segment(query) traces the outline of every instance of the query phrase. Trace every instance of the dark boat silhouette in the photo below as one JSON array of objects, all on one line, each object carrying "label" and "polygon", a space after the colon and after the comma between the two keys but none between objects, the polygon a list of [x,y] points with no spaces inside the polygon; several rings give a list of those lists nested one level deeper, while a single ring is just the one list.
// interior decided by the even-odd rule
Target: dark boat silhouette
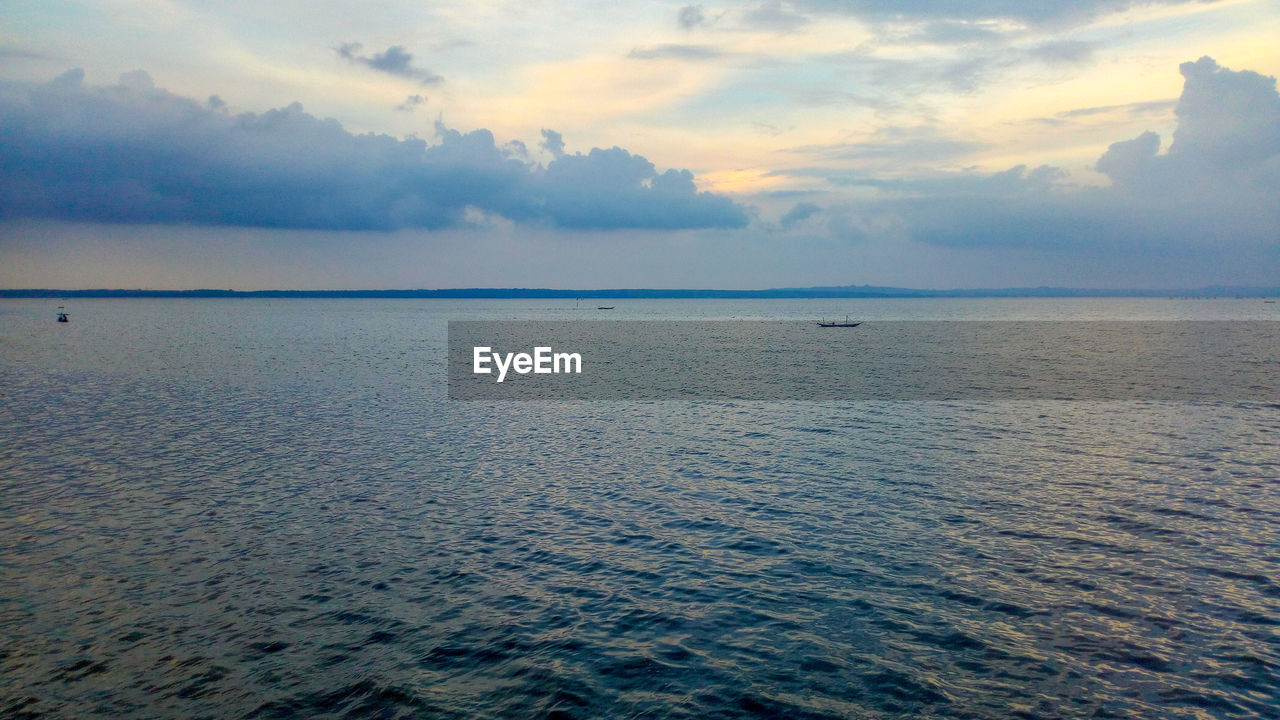
[{"label": "dark boat silhouette", "polygon": [[831,322],[819,321],[816,323],[820,327],[856,327],[860,325],[862,321],[855,322],[851,322],[846,315],[846,320],[842,322],[836,321]]},{"label": "dark boat silhouette", "polygon": [[610,310],[615,309],[616,306],[598,306],[597,310]]},{"label": "dark boat silhouette", "polygon": [[57,314],[57,322],[64,323],[69,322],[68,312],[67,314],[64,310],[64,306],[59,306],[58,308],[59,312]]}]

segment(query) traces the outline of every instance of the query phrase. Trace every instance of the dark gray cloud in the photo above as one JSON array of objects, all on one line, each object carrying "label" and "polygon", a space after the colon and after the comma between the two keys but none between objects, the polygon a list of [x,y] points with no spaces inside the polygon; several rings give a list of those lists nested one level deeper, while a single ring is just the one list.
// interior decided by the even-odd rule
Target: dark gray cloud
[{"label": "dark gray cloud", "polygon": [[606,150],[594,147],[588,154],[561,155],[547,167],[545,189],[546,210],[560,226],[574,228],[636,227],[670,229],[690,227],[744,227],[749,219],[742,208],[727,198],[697,191],[689,170],[668,170],[659,174],[649,160],[616,147]]},{"label": "dark gray cloud", "polygon": [[793,227],[798,223],[811,217],[821,212],[822,208],[814,203],[806,202],[801,202],[796,204],[781,217],[779,223],[783,229],[789,229]]},{"label": "dark gray cloud", "polygon": [[705,24],[706,19],[700,6],[689,5],[681,8],[677,14],[677,21],[680,27],[687,29],[691,29],[699,26]]},{"label": "dark gray cloud", "polygon": [[1151,174],[1161,142],[1160,136],[1156,132],[1147,131],[1134,139],[1113,143],[1108,150],[1097,162],[1096,170],[1110,177],[1113,183],[1119,186],[1130,185]]},{"label": "dark gray cloud", "polygon": [[350,42],[339,46],[335,51],[340,57],[350,62],[368,67],[375,70],[416,80],[426,86],[444,82],[442,77],[428,70],[413,65],[413,56],[402,46],[393,46],[382,52],[371,55],[363,55],[359,54],[363,47],[359,42]]},{"label": "dark gray cloud", "polygon": [[557,158],[565,154],[565,145],[561,133],[548,129],[542,129],[541,133],[543,140],[539,145]]},{"label": "dark gray cloud", "polygon": [[408,96],[404,102],[394,108],[398,111],[412,112],[420,105],[426,102],[427,98],[420,94],[414,94]]},{"label": "dark gray cloud", "polygon": [[633,48],[628,55],[629,58],[646,60],[656,59],[706,60],[718,58],[722,55],[721,51],[713,47],[702,45],[666,44],[657,46]]},{"label": "dark gray cloud", "polygon": [[535,225],[581,228],[664,228],[743,227],[748,220],[745,210],[725,197],[697,191],[688,170],[658,171],[647,159],[617,148],[567,156],[558,135],[544,133],[546,147],[560,147],[560,154],[546,168],[526,160],[523,145],[496,146],[490,131],[459,132],[437,123],[438,143],[348,132],[336,120],[313,117],[296,104],[262,113],[231,114],[223,105],[200,103],[155,87],[146,73],[127,73],[115,87],[87,86],[77,69],[41,86],[0,82],[0,218],[35,217],[101,222],[169,223],[347,230],[389,230],[408,227],[441,228],[466,224],[477,211]]}]

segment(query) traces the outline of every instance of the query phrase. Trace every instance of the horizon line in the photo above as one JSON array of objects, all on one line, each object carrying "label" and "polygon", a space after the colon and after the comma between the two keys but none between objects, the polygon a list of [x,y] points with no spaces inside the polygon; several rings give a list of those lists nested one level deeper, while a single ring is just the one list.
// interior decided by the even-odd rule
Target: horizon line
[{"label": "horizon line", "polygon": [[935,289],[864,285],[781,287],[758,289],[689,288],[615,288],[593,289],[509,287],[504,288],[370,289],[324,289],[312,290],[278,289],[246,290],[207,288],[176,289],[114,288],[60,289],[56,288],[0,288],[0,297],[9,299],[70,297],[93,298],[296,298],[467,299],[786,299],[875,298],[1018,297],[1220,297],[1224,295],[1242,297],[1267,297],[1280,295],[1280,286],[1207,285],[1195,288],[1078,288],[1055,286],[1038,286]]}]

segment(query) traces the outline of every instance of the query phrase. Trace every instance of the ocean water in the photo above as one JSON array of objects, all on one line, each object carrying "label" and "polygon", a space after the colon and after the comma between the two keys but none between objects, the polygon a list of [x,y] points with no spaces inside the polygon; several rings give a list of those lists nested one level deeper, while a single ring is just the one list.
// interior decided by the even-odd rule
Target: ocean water
[{"label": "ocean water", "polygon": [[459,402],[446,399],[446,333],[448,320],[808,320],[849,315],[866,320],[1280,320],[1276,306],[1253,300],[1085,300],[620,301],[610,315],[565,301],[273,300],[70,300],[71,323],[53,323],[56,301],[0,300],[0,717],[129,718],[1269,718],[1280,711],[1280,398],[1219,402],[1005,400],[810,402]]}]

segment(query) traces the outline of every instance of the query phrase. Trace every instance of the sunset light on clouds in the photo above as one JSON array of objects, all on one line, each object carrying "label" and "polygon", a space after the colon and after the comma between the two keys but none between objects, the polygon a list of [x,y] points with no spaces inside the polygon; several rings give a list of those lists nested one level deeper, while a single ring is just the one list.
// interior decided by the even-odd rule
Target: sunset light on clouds
[{"label": "sunset light on clouds", "polygon": [[491,285],[574,287],[747,287],[869,283],[927,287],[1030,285],[1153,287],[1267,283],[1280,275],[1280,7],[1265,0],[1206,2],[844,2],[808,0],[716,4],[487,2],[344,4],[122,1],[13,3],[0,10],[0,283],[7,287],[453,287]]}]

